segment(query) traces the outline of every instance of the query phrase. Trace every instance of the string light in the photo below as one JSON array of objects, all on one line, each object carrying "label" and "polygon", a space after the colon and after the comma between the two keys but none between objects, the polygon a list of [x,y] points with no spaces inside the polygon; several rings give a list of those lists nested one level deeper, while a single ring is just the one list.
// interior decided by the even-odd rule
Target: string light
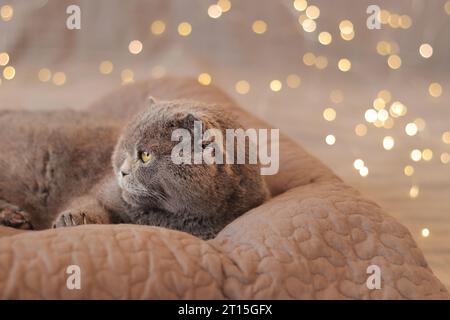
[{"label": "string light", "polygon": [[122,84],[125,84],[134,82],[134,74],[132,70],[128,69],[124,69],[121,73]]},{"label": "string light", "polygon": [[437,98],[441,96],[442,92],[442,86],[438,83],[434,82],[429,85],[428,91],[431,97]]},{"label": "string light", "polygon": [[48,82],[52,78],[52,74],[50,70],[47,68],[43,68],[39,70],[38,75],[38,79],[43,82]]},{"label": "string light", "polygon": [[383,148],[386,150],[390,150],[394,147],[395,143],[394,138],[390,136],[385,136],[383,140]]},{"label": "string light", "polygon": [[395,117],[400,117],[406,115],[407,111],[407,108],[399,101],[395,101],[391,104],[389,112],[392,117],[397,118]]},{"label": "string light", "polygon": [[239,80],[235,85],[235,89],[237,93],[244,95],[248,93],[250,89],[250,85],[247,81],[243,80]]},{"label": "string light", "polygon": [[386,102],[381,98],[376,98],[375,100],[374,98],[373,105],[374,109],[379,111],[380,110],[385,108]]},{"label": "string light", "polygon": [[177,29],[179,34],[180,35],[185,37],[189,35],[192,31],[192,27],[190,23],[186,22],[183,22],[179,24]]},{"label": "string light", "polygon": [[425,43],[420,46],[419,51],[420,55],[424,58],[429,58],[431,57],[433,53],[433,49],[431,45],[427,43]]},{"label": "string light", "polygon": [[394,54],[392,55],[390,55],[387,62],[388,62],[388,65],[390,68],[395,70],[400,68],[402,63],[402,61],[400,57],[398,55]]},{"label": "string light", "polygon": [[447,131],[443,133],[442,136],[442,141],[446,144],[450,144],[450,131]]},{"label": "string light", "polygon": [[211,76],[207,73],[201,73],[198,77],[198,82],[203,85],[205,86],[209,86],[207,85],[211,84],[212,80]]},{"label": "string light", "polygon": [[374,123],[377,119],[378,118],[378,114],[376,110],[372,109],[367,109],[365,113],[365,120],[370,123]]},{"label": "string light", "polygon": [[267,23],[262,20],[257,20],[253,22],[252,27],[253,32],[257,34],[264,34],[267,30]]},{"label": "string light", "polygon": [[420,150],[416,149],[412,150],[412,151],[410,155],[411,159],[416,162],[420,161],[422,158],[422,152]]},{"label": "string light", "polygon": [[350,41],[354,38],[355,34],[353,31],[352,33],[348,34],[341,33],[341,37],[343,40]]},{"label": "string light", "polygon": [[351,63],[349,59],[343,58],[344,59],[340,59],[338,63],[338,67],[340,71],[345,72],[349,71],[351,68]]},{"label": "string light", "polygon": [[8,53],[4,52],[0,53],[0,66],[6,66],[9,62],[10,58]]},{"label": "string light", "polygon": [[332,37],[330,33],[325,31],[321,32],[320,32],[318,36],[318,41],[323,45],[329,45],[332,41]]},{"label": "string light", "polygon": [[365,165],[363,160],[361,159],[356,159],[353,164],[354,168],[357,170],[361,170],[364,166]]},{"label": "string light", "polygon": [[293,5],[296,10],[302,12],[300,11],[304,11],[307,7],[307,1],[305,0],[295,0]]},{"label": "string light", "polygon": [[391,46],[389,42],[385,41],[379,41],[376,47],[377,53],[383,56],[385,56],[391,53]]},{"label": "string light", "polygon": [[447,14],[450,15],[450,1],[447,1],[444,6],[444,9]]},{"label": "string light", "polygon": [[355,134],[358,136],[362,137],[366,135],[367,133],[367,127],[363,124],[358,124],[357,126],[356,124],[355,130]]},{"label": "string light", "polygon": [[396,14],[391,14],[388,19],[388,23],[390,26],[391,27],[395,29],[400,27],[400,16]]},{"label": "string light", "polygon": [[410,198],[417,198],[419,194],[419,186],[415,185],[411,186],[409,193]]},{"label": "string light", "polygon": [[279,92],[282,88],[282,84],[281,81],[277,80],[272,80],[270,83],[270,89],[275,92]]},{"label": "string light", "polygon": [[414,124],[416,125],[419,132],[424,130],[426,126],[425,120],[422,119],[422,118],[418,118],[414,120]]},{"label": "string light", "polygon": [[308,18],[315,20],[315,19],[319,18],[320,14],[320,10],[317,6],[311,5],[312,6],[308,6],[305,12]]},{"label": "string light", "polygon": [[359,170],[359,174],[363,177],[364,177],[368,176],[369,172],[369,169],[365,166],[363,167]]},{"label": "string light", "polygon": [[320,70],[325,69],[328,65],[328,59],[326,57],[322,56],[318,56],[315,60],[315,64],[316,68]]},{"label": "string light", "polygon": [[164,21],[160,20],[156,20],[151,24],[150,29],[151,33],[155,35],[160,35],[164,33],[166,28],[166,25]]},{"label": "string light", "polygon": [[15,72],[16,74],[15,68],[12,66],[8,66],[4,68],[3,73],[3,77],[7,80],[12,80],[15,76]]},{"label": "string light", "polygon": [[412,136],[416,135],[418,131],[418,127],[417,126],[415,123],[408,123],[405,127],[405,131],[408,136]]},{"label": "string light", "polygon": [[415,170],[414,169],[411,165],[406,165],[408,166],[405,166],[404,170],[404,174],[407,176],[411,176],[413,175]]},{"label": "string light", "polygon": [[327,135],[325,139],[326,143],[329,145],[334,145],[336,141],[336,139],[334,135],[330,134],[331,135]]},{"label": "string light", "polygon": [[381,121],[379,122],[384,122],[389,118],[389,114],[387,110],[382,109],[377,112],[377,120]]},{"label": "string light", "polygon": [[317,26],[316,22],[314,20],[307,18],[301,24],[303,28],[304,31],[310,33],[315,31]]},{"label": "string light", "polygon": [[231,8],[232,6],[230,1],[228,0],[219,0],[217,3],[217,4],[221,9],[223,13],[224,13],[228,12]]},{"label": "string light", "polygon": [[401,16],[400,17],[400,27],[403,29],[409,29],[411,27],[412,23],[412,19],[407,15],[403,15]]},{"label": "string light", "polygon": [[450,161],[450,154],[446,152],[445,152],[441,154],[440,159],[443,164],[448,164]]},{"label": "string light", "polygon": [[422,152],[422,159],[425,161],[430,161],[433,157],[433,153],[431,149],[424,149]]},{"label": "string light", "polygon": [[113,64],[112,62],[108,60],[105,60],[100,63],[99,68],[100,73],[105,75],[110,74],[113,70]]},{"label": "string light", "polygon": [[348,35],[352,34],[354,30],[353,25],[353,23],[349,20],[344,20],[340,22],[339,27],[341,34]]},{"label": "string light", "polygon": [[66,81],[66,76],[64,72],[57,72],[53,74],[52,80],[55,85],[60,86],[64,85]]},{"label": "string light", "polygon": [[287,86],[294,89],[299,87],[301,83],[301,79],[298,75],[294,74],[291,74],[287,76],[286,80]]},{"label": "string light", "polygon": [[3,5],[0,9],[0,15],[3,21],[9,21],[12,19],[14,12],[14,10],[12,6],[8,5]]},{"label": "string light", "polygon": [[313,53],[307,52],[309,53],[305,53],[303,57],[303,63],[308,66],[311,66],[315,64],[316,57],[315,56]]},{"label": "string light", "polygon": [[214,5],[209,6],[208,10],[208,14],[211,18],[215,19],[219,18],[222,14],[222,7],[217,4],[212,4]]},{"label": "string light", "polygon": [[130,52],[131,53],[136,55],[140,53],[142,51],[143,47],[143,45],[141,41],[137,40],[134,40],[130,42],[128,47]]},{"label": "string light", "polygon": [[336,118],[336,111],[332,108],[326,108],[323,112],[323,116],[326,121],[330,121],[330,122],[335,120]]}]

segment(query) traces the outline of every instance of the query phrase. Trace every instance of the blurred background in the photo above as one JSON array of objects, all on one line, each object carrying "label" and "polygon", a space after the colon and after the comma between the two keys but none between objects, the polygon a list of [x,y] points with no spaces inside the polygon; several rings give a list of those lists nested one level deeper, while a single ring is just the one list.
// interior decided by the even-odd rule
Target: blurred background
[{"label": "blurred background", "polygon": [[[334,170],[346,181],[380,204],[410,230],[437,276],[450,288],[450,0],[399,0],[395,1],[255,0],[128,0],[65,1],[59,0],[0,1],[0,109],[38,109],[85,108],[97,98],[119,86],[148,77],[159,78],[169,74],[195,77],[204,85],[216,84],[234,97],[246,109],[266,120],[292,137]],[[73,11],[65,12],[70,4],[80,7],[80,29],[68,30],[67,19],[73,23]],[[381,28],[369,30],[367,7],[377,5],[381,11],[375,16]]]}]

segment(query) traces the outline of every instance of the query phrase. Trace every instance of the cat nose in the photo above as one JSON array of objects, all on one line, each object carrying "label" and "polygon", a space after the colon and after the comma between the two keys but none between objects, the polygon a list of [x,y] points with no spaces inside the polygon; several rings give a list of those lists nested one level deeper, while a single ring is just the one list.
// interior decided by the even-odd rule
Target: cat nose
[{"label": "cat nose", "polygon": [[122,177],[124,177],[128,175],[129,175],[129,173],[121,170],[120,172]]}]

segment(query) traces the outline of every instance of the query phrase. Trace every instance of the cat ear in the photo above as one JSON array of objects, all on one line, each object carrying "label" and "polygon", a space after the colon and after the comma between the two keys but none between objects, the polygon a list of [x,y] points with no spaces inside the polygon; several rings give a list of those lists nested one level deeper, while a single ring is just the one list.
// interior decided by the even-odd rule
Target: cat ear
[{"label": "cat ear", "polygon": [[156,99],[152,96],[148,96],[146,102],[146,106],[148,107],[152,107],[155,103],[156,105]]},{"label": "cat ear", "polygon": [[191,113],[189,113],[182,119],[181,124],[181,126],[186,129],[193,130],[195,121],[200,121],[196,116]]}]

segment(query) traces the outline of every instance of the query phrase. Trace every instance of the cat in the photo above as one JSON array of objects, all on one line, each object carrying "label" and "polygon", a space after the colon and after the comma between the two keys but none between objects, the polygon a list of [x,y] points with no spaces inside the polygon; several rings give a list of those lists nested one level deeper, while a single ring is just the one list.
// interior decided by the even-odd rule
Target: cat
[{"label": "cat", "polygon": [[[266,201],[270,196],[267,186],[259,171],[259,164],[174,164],[171,158],[172,147],[179,142],[171,140],[173,130],[181,128],[193,130],[194,121],[200,121],[205,129],[212,128],[222,131],[241,127],[231,113],[207,99],[187,100],[189,89],[186,96],[173,100],[139,99],[132,104],[124,105],[121,109],[134,112],[120,117],[117,112],[103,112],[98,108],[85,112],[62,111],[56,112],[0,112],[0,148],[9,150],[0,154],[0,224],[23,228],[43,229],[88,224],[129,223],[158,226],[187,232],[204,239],[212,238],[225,226],[240,215]],[[142,95],[158,93],[157,89]],[[136,90],[131,87],[122,90]]]}]

